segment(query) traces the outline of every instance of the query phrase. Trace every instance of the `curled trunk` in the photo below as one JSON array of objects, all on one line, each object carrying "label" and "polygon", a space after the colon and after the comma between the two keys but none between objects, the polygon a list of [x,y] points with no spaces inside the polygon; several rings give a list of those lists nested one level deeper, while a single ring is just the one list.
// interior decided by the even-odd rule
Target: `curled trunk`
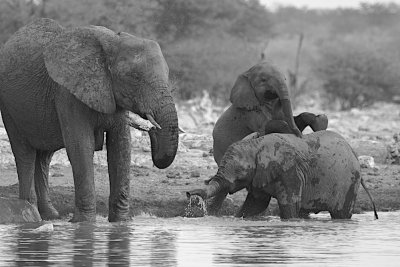
[{"label": "curled trunk", "polygon": [[292,109],[290,100],[288,99],[282,99],[281,101],[282,105],[282,109],[284,116],[285,120],[288,124],[292,131],[296,136],[301,136],[301,132],[296,125],[295,121],[294,121]]},{"label": "curled trunk", "polygon": [[158,110],[154,113],[155,117],[155,121],[159,124],[160,128],[152,128],[149,132],[151,143],[152,158],[154,165],[158,168],[162,169],[166,168],[171,165],[176,155],[177,150],[178,146],[178,121],[177,112],[173,102],[164,105]]},{"label": "curled trunk", "polygon": [[221,207],[223,202],[227,195],[229,191],[229,182],[224,179],[211,179],[207,186],[203,189],[198,189],[190,191],[186,193],[188,198],[195,195],[202,197],[207,203],[207,210],[209,215],[214,215],[218,212]]}]

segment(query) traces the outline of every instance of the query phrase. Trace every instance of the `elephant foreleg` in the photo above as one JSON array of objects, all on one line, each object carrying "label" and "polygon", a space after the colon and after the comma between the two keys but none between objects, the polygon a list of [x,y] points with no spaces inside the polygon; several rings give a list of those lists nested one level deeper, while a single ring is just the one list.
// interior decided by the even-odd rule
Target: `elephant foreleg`
[{"label": "elephant foreleg", "polygon": [[16,165],[19,184],[19,198],[27,201],[34,204],[34,200],[35,196],[33,188],[33,181],[35,169],[36,150],[21,136],[19,132],[12,119],[5,110],[2,110],[2,116],[3,120],[10,142],[11,148],[15,158]]},{"label": "elephant foreleg", "polygon": [[49,187],[48,182],[49,170],[49,166],[52,156],[54,152],[46,151],[37,151],[36,155],[35,174],[34,173],[35,188],[37,199],[38,209],[41,216],[43,220],[50,220],[59,218],[59,214],[52,204],[49,195]]},{"label": "elephant foreleg", "polygon": [[109,221],[111,222],[124,220],[128,220],[129,206],[130,184],[130,171],[131,151],[130,146],[131,142],[131,138],[129,126],[125,123],[121,122],[118,126],[108,131],[107,132],[106,147],[107,145],[107,156],[109,176],[110,185],[109,208]]},{"label": "elephant foreleg", "polygon": [[254,216],[259,214],[265,210],[268,206],[270,202],[271,196],[272,195],[267,194],[260,196],[256,198],[255,197],[250,191],[247,196],[245,201],[240,209],[236,214],[235,216],[238,217],[242,217],[244,218]]},{"label": "elephant foreleg", "polygon": [[291,203],[283,204],[278,201],[278,203],[280,211],[280,215],[281,219],[285,219],[298,218],[300,217],[299,213],[300,209],[300,202]]},{"label": "elephant foreleg", "polygon": [[94,179],[93,156],[95,148],[95,140],[93,127],[91,120],[93,115],[90,111],[84,104],[79,102],[68,95],[67,99],[60,99],[57,104],[57,109],[60,125],[62,132],[64,143],[73,173],[75,192],[75,206],[74,215],[70,222],[89,221],[95,221],[96,204],[95,199],[95,186]]},{"label": "elephant foreleg", "polygon": [[300,218],[301,202],[301,190],[280,190],[280,191],[277,195],[277,200],[280,211],[280,215],[281,219],[283,219]]}]

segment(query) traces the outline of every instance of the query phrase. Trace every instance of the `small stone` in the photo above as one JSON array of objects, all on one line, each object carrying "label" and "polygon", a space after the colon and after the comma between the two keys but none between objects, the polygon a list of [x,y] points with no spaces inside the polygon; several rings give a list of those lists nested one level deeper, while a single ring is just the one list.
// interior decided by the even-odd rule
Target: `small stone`
[{"label": "small stone", "polygon": [[192,178],[196,177],[200,177],[200,172],[198,171],[192,171],[190,175],[190,177],[194,177]]},{"label": "small stone", "polygon": [[50,232],[54,231],[54,227],[52,223],[46,223],[42,225],[37,228],[32,230],[32,232],[36,233],[41,232]]},{"label": "small stone", "polygon": [[358,159],[360,163],[361,168],[369,168],[371,169],[375,167],[375,165],[374,158],[370,156],[362,155],[363,156],[359,156]]},{"label": "small stone", "polygon": [[181,178],[180,175],[180,173],[176,171],[170,171],[172,172],[168,172],[166,175],[167,178]]},{"label": "small stone", "polygon": [[361,131],[366,131],[367,132],[371,130],[369,128],[360,126],[359,128],[358,126],[358,130]]}]

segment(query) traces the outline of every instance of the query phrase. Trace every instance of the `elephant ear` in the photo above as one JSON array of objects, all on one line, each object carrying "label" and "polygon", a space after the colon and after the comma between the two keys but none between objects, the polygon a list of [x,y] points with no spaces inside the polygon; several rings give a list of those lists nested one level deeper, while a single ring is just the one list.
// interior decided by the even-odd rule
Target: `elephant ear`
[{"label": "elephant ear", "polygon": [[243,108],[249,110],[253,110],[260,106],[258,99],[257,99],[254,91],[250,82],[248,78],[245,74],[241,74],[237,79],[231,91],[230,98],[231,103],[235,106],[239,108]]},{"label": "elephant ear", "polygon": [[77,98],[91,108],[99,112],[106,113],[114,113],[116,109],[116,105],[112,88],[111,76],[108,69],[106,55],[103,48],[101,37],[109,36],[114,32],[102,27],[88,27],[84,28],[77,28],[65,31],[56,37],[46,48],[44,52],[44,59],[47,70],[51,78],[59,84],[63,86],[73,94]]}]

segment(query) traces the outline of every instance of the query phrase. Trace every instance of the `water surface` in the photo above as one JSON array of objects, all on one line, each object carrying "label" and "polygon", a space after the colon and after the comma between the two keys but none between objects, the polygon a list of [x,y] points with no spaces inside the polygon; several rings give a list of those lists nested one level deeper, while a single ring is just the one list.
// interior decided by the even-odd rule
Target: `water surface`
[{"label": "water surface", "polygon": [[373,213],[357,214],[350,220],[330,220],[329,215],[325,214],[306,220],[281,221],[278,217],[265,217],[254,220],[245,220],[231,217],[177,218],[165,219],[146,216],[135,217],[130,223],[109,223],[103,218],[99,218],[96,224],[84,223],[73,224],[61,221],[53,222],[54,230],[49,229],[41,231],[34,230],[39,225],[0,225],[0,266],[247,266],[264,266],[269,263],[273,265],[320,266],[400,266],[400,212],[380,212],[380,220],[373,220]]}]

